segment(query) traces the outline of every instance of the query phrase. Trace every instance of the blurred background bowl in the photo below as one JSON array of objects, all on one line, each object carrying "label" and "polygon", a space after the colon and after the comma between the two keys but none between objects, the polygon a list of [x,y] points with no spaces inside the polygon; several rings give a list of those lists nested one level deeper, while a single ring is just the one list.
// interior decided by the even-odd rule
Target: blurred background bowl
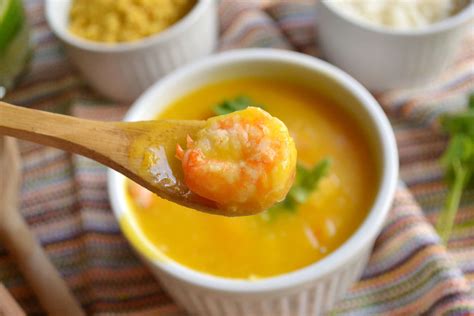
[{"label": "blurred background bowl", "polygon": [[[153,119],[175,100],[203,86],[226,80],[249,77],[274,78],[296,82],[331,100],[358,122],[374,152],[377,165],[373,167],[380,171],[379,185],[374,202],[364,221],[352,236],[337,249],[326,257],[310,265],[292,272],[268,278],[253,280],[224,278],[193,270],[175,261],[149,258],[143,250],[151,246],[136,223],[128,222],[129,229],[121,225],[124,234],[174,299],[193,315],[217,316],[304,315],[320,315],[332,308],[361,274],[369,258],[374,241],[381,229],[393,199],[398,176],[398,156],[393,131],[380,106],[365,88],[341,70],[321,60],[298,53],[268,49],[247,49],[219,54],[184,67],[171,74],[151,87],[133,104],[125,118],[128,122]],[[130,206],[127,200],[126,177],[109,169],[108,186],[112,209],[119,223],[129,218]]]},{"label": "blurred background bowl", "polygon": [[216,4],[214,0],[199,0],[187,15],[173,25],[161,32],[137,41],[111,44],[90,41],[76,36],[69,31],[69,14],[72,0],[46,0],[46,15],[48,23],[53,32],[64,42],[68,54],[71,60],[91,86],[100,93],[111,99],[124,102],[129,102],[134,100],[147,88],[163,76],[180,66],[203,57],[212,53],[217,44],[218,28]]},{"label": "blurred background bowl", "polygon": [[473,22],[474,12],[474,3],[470,2],[461,12],[449,18],[419,29],[405,30],[394,30],[387,27],[369,24],[356,18],[340,12],[330,1],[319,1],[317,9],[317,32],[323,54],[327,60],[350,74],[371,91],[383,91],[389,89],[404,88],[420,86],[428,83],[439,75],[453,59],[466,29]]}]

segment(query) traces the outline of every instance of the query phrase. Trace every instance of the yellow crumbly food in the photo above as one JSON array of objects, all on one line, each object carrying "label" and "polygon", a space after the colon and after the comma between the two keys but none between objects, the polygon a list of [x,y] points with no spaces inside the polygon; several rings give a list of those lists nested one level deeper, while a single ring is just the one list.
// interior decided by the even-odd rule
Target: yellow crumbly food
[{"label": "yellow crumbly food", "polygon": [[134,41],[162,31],[176,22],[189,12],[195,4],[196,0],[74,0],[71,7],[70,16],[70,31],[76,35],[94,41],[110,43]]}]

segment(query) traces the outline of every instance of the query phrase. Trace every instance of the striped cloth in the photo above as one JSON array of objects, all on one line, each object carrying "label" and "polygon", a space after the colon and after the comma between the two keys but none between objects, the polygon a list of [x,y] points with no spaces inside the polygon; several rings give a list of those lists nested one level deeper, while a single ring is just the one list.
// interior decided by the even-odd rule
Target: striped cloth
[{"label": "striped cloth", "polygon": [[[462,108],[468,92],[474,90],[474,35],[472,31],[466,39],[456,61],[438,80],[428,87],[417,90],[392,91],[377,96],[395,127],[401,163],[401,180],[393,206],[385,226],[377,240],[369,263],[362,277],[334,310],[334,315],[474,315],[474,189],[465,193],[456,221],[456,226],[447,249],[441,245],[432,225],[447,193],[438,159],[448,140],[436,130],[435,118],[441,112]],[[143,264],[138,260],[121,234],[111,212],[106,190],[106,169],[90,159],[22,141],[23,177],[21,211],[42,243],[52,260],[89,314],[116,314],[134,312],[141,314],[184,315],[160,287]],[[26,4],[33,31],[35,55],[29,72],[18,88],[7,95],[8,101],[41,109],[96,119],[120,119],[128,106],[110,103],[91,91],[67,61],[57,40],[51,33],[44,20],[43,0],[27,0]],[[220,4],[221,50],[249,47],[271,47],[295,50],[318,56],[320,51],[314,41],[315,33],[312,0],[275,1],[223,0]],[[41,310],[30,289],[5,251],[0,248],[0,279],[30,315],[41,314]]]}]

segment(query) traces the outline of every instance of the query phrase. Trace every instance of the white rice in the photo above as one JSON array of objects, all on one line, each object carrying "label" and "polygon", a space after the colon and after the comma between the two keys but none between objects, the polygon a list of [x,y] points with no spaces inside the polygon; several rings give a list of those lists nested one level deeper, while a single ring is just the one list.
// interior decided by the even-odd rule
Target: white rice
[{"label": "white rice", "polygon": [[345,14],[369,23],[394,29],[414,29],[423,27],[438,22],[456,14],[468,4],[469,0],[323,0],[330,5]]}]

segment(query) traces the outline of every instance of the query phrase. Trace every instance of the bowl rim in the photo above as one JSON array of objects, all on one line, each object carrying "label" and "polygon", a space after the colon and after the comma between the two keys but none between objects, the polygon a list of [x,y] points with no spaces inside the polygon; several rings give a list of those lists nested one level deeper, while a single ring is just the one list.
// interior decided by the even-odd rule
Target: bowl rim
[{"label": "bowl rim", "polygon": [[351,15],[347,14],[336,8],[334,6],[330,1],[322,0],[318,2],[324,6],[335,15],[359,28],[383,35],[399,36],[404,37],[414,37],[423,36],[445,31],[449,29],[452,29],[462,24],[470,19],[474,18],[474,2],[469,1],[467,5],[457,13],[449,17],[423,27],[411,29],[392,29],[383,25],[378,25],[368,22],[363,19],[359,19]]},{"label": "bowl rim", "polygon": [[[382,227],[391,205],[395,192],[398,176],[398,154],[393,130],[388,120],[380,106],[370,93],[357,81],[341,70],[322,60],[295,52],[272,49],[243,49],[213,55],[194,63],[187,65],[165,77],[149,88],[132,106],[125,116],[125,120],[132,120],[143,119],[140,114],[155,101],[155,96],[171,84],[193,74],[234,63],[240,63],[260,61],[265,62],[284,63],[295,66],[305,67],[311,71],[320,72],[336,81],[344,89],[353,95],[371,118],[376,129],[378,138],[382,146],[381,150],[382,160],[382,174],[379,191],[375,197],[372,207],[361,225],[342,245],[321,260],[297,270],[271,277],[254,280],[237,279],[211,275],[191,269],[171,259],[164,261],[148,259],[126,236],[134,249],[154,267],[165,272],[173,277],[195,286],[211,290],[235,294],[250,293],[257,293],[282,290],[295,287],[306,283],[312,280],[321,278],[333,272],[356,256],[372,243]],[[118,209],[127,208],[122,185],[126,178],[114,170],[108,169],[108,182],[109,196],[115,217],[119,219],[121,213]]]},{"label": "bowl rim", "polygon": [[67,28],[60,27],[60,24],[55,22],[54,15],[61,14],[68,14],[68,12],[63,12],[59,13],[55,12],[56,8],[54,7],[53,2],[58,0],[46,0],[45,7],[47,23],[54,33],[63,41],[70,45],[86,50],[96,52],[117,53],[146,48],[158,44],[162,44],[171,40],[178,34],[186,32],[205,12],[208,6],[212,5],[212,0],[198,0],[189,12],[179,20],[167,28],[162,31],[144,38],[129,42],[122,42],[110,44],[88,40],[72,34]]}]

